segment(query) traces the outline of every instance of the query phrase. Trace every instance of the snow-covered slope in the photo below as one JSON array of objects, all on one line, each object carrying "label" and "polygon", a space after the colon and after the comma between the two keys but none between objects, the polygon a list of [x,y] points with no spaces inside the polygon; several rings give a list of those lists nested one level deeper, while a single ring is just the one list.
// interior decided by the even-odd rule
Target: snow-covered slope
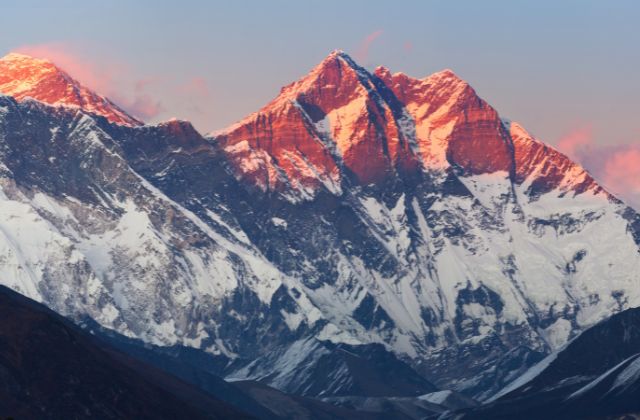
[{"label": "snow-covered slope", "polygon": [[[172,344],[179,341],[216,352],[227,352],[224,343],[217,343],[216,318],[226,297],[242,290],[255,301],[254,310],[260,310],[260,305],[268,305],[286,278],[254,248],[219,226],[211,226],[150,184],[134,171],[122,157],[123,153],[110,137],[100,129],[93,118],[78,110],[51,108],[34,101],[16,102],[8,97],[0,97],[0,131],[2,168],[0,206],[1,253],[3,262],[0,266],[2,282],[32,298],[46,303],[63,314],[92,317],[104,325],[155,343]],[[241,319],[252,316],[251,312],[234,315]]]},{"label": "snow-covered slope", "polygon": [[[638,214],[603,190],[579,165],[531,136],[516,123],[507,122],[466,83],[449,70],[419,80],[381,68],[370,74],[342,52],[334,52],[302,80],[288,86],[265,108],[215,136],[203,139],[188,122],[172,121],[156,126],[134,127],[91,116],[92,109],[50,107],[33,100],[0,99],[0,159],[2,163],[2,282],[76,318],[91,317],[109,328],[156,343],[188,345],[237,360],[224,372],[237,379],[278,378],[280,388],[302,390],[309,384],[305,368],[281,349],[296,343],[319,343],[307,351],[318,360],[326,354],[327,342],[352,346],[380,344],[438,385],[485,399],[542,357],[603,318],[640,303]],[[290,367],[288,377],[268,372],[269,365]],[[341,364],[334,360],[332,373],[339,377]]]}]

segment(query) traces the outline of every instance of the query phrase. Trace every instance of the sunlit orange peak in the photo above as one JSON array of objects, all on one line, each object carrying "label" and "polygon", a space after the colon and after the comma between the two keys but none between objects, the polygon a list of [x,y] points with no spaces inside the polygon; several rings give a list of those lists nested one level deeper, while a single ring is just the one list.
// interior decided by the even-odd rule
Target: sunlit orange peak
[{"label": "sunlit orange peak", "polygon": [[59,105],[79,108],[87,112],[102,116],[114,123],[131,126],[143,124],[128,114],[108,99],[96,93],[84,86],[50,61],[46,59],[36,58],[20,53],[12,52],[0,59],[0,93],[10,96],[19,101],[29,98],[52,105]]}]

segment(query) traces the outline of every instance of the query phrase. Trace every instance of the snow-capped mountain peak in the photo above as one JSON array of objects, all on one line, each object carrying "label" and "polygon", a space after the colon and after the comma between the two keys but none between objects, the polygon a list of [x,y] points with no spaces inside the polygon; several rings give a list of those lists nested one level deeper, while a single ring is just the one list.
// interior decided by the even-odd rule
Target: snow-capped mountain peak
[{"label": "snow-capped mountain peak", "polygon": [[313,197],[322,187],[338,194],[342,189],[342,181],[347,178],[360,185],[380,184],[421,170],[442,171],[455,165],[471,175],[501,171],[509,172],[513,164],[509,135],[495,110],[482,100],[467,83],[450,70],[444,70],[423,79],[416,79],[401,73],[393,74],[383,66],[370,73],[342,51],[334,51],[302,78],[283,88],[278,96],[259,111],[216,135],[235,164],[238,178],[249,179],[263,190],[277,191],[299,199]]},{"label": "snow-capped mountain peak", "polygon": [[90,90],[47,59],[35,58],[28,55],[12,52],[0,58],[0,93],[13,97],[17,100],[31,98],[52,105],[57,105],[80,108],[87,112],[103,116],[113,123],[131,126],[141,125],[142,123],[128,114],[108,99]]}]

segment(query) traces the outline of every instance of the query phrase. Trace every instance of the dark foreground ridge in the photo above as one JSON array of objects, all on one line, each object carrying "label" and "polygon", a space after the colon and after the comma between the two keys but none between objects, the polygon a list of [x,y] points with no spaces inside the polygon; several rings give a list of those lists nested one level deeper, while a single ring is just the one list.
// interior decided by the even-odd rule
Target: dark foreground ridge
[{"label": "dark foreground ridge", "polygon": [[43,306],[0,285],[0,416],[18,419],[50,419],[92,418],[111,419],[134,418],[175,419],[179,418],[202,419],[250,418],[238,410],[158,370],[122,354],[101,346],[101,342]]}]

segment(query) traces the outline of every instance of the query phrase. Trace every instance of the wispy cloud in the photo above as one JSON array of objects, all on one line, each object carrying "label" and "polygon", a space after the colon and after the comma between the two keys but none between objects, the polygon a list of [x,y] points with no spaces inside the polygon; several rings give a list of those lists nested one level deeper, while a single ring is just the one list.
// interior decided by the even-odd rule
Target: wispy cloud
[{"label": "wispy cloud", "polygon": [[151,76],[136,80],[131,77],[133,73],[127,63],[117,57],[113,57],[103,54],[100,62],[94,61],[83,53],[83,49],[79,45],[60,42],[52,42],[39,44],[25,45],[16,48],[12,51],[50,60],[72,77],[91,89],[109,98],[134,116],[146,120],[158,116],[164,109],[159,100],[154,99],[153,88],[157,86],[159,78]]},{"label": "wispy cloud", "polygon": [[175,99],[180,102],[185,111],[189,112],[190,115],[205,118],[209,115],[215,104],[214,99],[209,84],[205,78],[200,76],[193,76],[175,85],[174,92]]},{"label": "wispy cloud", "polygon": [[187,95],[203,97],[210,97],[210,90],[207,81],[202,77],[198,76],[194,76],[189,79],[181,84],[177,86],[177,91],[182,94]]},{"label": "wispy cloud", "polygon": [[556,142],[557,148],[579,163],[591,173],[597,181],[610,192],[622,199],[628,204],[640,211],[640,142],[621,145],[603,145],[596,142],[593,133],[593,128],[591,124],[582,124],[569,132]]},{"label": "wispy cloud", "polygon": [[371,33],[364,38],[354,56],[355,56],[356,60],[364,64],[368,63],[369,55],[369,51],[372,44],[383,34],[383,30],[378,30],[372,33]]},{"label": "wispy cloud", "polygon": [[572,129],[561,138],[556,143],[559,150],[573,158],[577,158],[579,153],[584,153],[584,148],[590,148],[593,142],[593,128],[590,123],[586,123]]},{"label": "wispy cloud", "polygon": [[116,59],[110,59],[100,63],[95,63],[82,56],[81,49],[78,45],[70,43],[54,42],[24,45],[13,49],[14,52],[26,54],[37,58],[48,59],[73,77],[92,89],[97,91],[102,94],[107,95],[114,91],[114,81],[118,75],[126,71],[126,64]]},{"label": "wispy cloud", "polygon": [[408,54],[412,53],[414,48],[414,46],[412,42],[410,41],[406,41],[403,45],[403,50]]},{"label": "wispy cloud", "polygon": [[[600,166],[595,168],[596,176],[601,175],[603,183],[611,192],[620,194],[620,196],[640,211],[640,145],[628,145],[616,149],[607,151],[605,158],[600,160],[601,162]],[[597,154],[603,154],[603,150],[597,150]],[[592,160],[597,161],[595,155]]]},{"label": "wispy cloud", "polygon": [[153,98],[153,95],[149,91],[149,89],[153,89],[154,85],[158,83],[161,79],[156,77],[147,77],[147,78],[135,80],[133,94],[128,97],[117,97],[122,104],[122,106],[135,116],[147,121],[156,117],[165,110],[160,101]]}]

